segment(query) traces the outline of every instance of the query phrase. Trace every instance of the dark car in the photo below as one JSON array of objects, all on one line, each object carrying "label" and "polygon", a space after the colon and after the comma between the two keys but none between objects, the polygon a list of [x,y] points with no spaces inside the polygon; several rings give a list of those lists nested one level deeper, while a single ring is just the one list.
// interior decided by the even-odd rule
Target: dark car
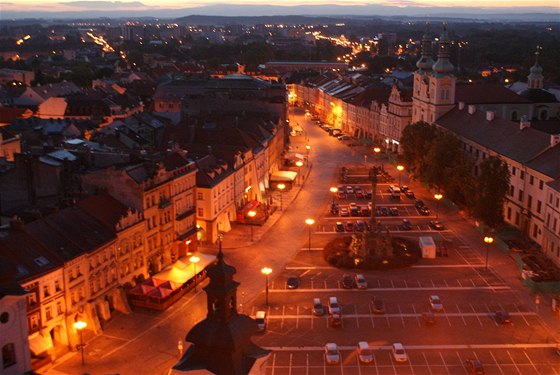
[{"label": "dark car", "polygon": [[440,231],[445,229],[443,224],[439,221],[435,220],[431,220],[429,223],[429,225],[433,230],[437,230]]},{"label": "dark car", "polygon": [[475,358],[471,359],[468,359],[465,364],[466,369],[468,370],[470,375],[483,375],[485,374],[483,366],[480,360],[479,360]]},{"label": "dark car", "polygon": [[402,230],[411,230],[412,228],[411,222],[407,219],[403,219],[402,224],[401,226]]},{"label": "dark car", "polygon": [[332,327],[340,327],[342,324],[342,319],[340,314],[333,314],[329,316],[329,322]]},{"label": "dark car", "polygon": [[343,232],[345,231],[344,224],[341,222],[336,222],[335,229],[336,232]]},{"label": "dark car", "polygon": [[389,214],[392,216],[397,216],[399,215],[399,211],[398,211],[397,207],[390,207],[389,210]]},{"label": "dark car", "polygon": [[499,324],[508,324],[512,323],[510,316],[508,312],[504,310],[503,310],[495,312],[495,316],[496,322]]},{"label": "dark car", "polygon": [[333,203],[331,204],[331,208],[330,210],[332,214],[338,214],[339,210],[339,205],[337,203]]},{"label": "dark car", "polygon": [[422,215],[426,216],[430,215],[430,211],[428,207],[427,206],[423,206],[418,208],[417,208],[420,215]]},{"label": "dark car", "polygon": [[410,199],[414,199],[415,197],[415,195],[413,191],[409,189],[410,190],[405,191],[405,193],[404,193],[406,197]]},{"label": "dark car", "polygon": [[383,301],[379,298],[377,297],[373,297],[371,301],[371,307],[374,314],[384,314],[385,312],[384,305]]},{"label": "dark car", "polygon": [[379,210],[380,215],[383,216],[389,216],[389,209],[386,207],[380,207]]},{"label": "dark car", "polygon": [[353,221],[347,221],[345,225],[345,229],[347,232],[351,232],[355,231],[355,225]]},{"label": "dark car", "polygon": [[372,192],[370,191],[366,191],[365,194],[364,193],[366,199],[371,199],[372,197]]},{"label": "dark car", "polygon": [[363,220],[357,220],[356,223],[356,231],[358,232],[362,232],[366,229],[365,224]]},{"label": "dark car", "polygon": [[425,206],[423,201],[421,200],[415,200],[414,205],[417,208],[423,207]]},{"label": "dark car", "polygon": [[354,280],[350,275],[346,274],[344,274],[342,280],[342,287],[346,289],[350,289],[353,288],[354,284]]},{"label": "dark car", "polygon": [[298,277],[296,276],[291,276],[287,279],[287,283],[286,284],[288,289],[297,289],[299,286],[300,282]]}]

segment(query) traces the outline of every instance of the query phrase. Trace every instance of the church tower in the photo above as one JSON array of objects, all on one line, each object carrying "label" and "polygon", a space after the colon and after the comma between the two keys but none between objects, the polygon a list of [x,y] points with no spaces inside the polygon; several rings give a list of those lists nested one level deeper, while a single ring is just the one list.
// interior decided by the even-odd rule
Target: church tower
[{"label": "church tower", "polygon": [[248,316],[237,312],[236,294],[239,283],[232,279],[237,270],[224,262],[221,246],[221,240],[219,240],[219,250],[216,263],[208,267],[207,274],[210,280],[208,285],[204,289],[207,295],[207,304],[208,308],[207,317],[192,328],[186,336],[187,347],[184,354],[178,363],[174,365],[170,372],[171,375],[188,374],[201,374],[203,369],[213,374],[220,375],[242,375],[259,373],[265,364],[270,352],[256,345],[251,340],[251,336],[257,332],[256,322]]},{"label": "church tower", "polygon": [[428,32],[423,36],[422,45],[422,56],[417,63],[418,70],[414,74],[413,107],[412,122],[424,121],[428,123],[432,123],[455,106],[455,91],[456,79],[452,72],[455,69],[449,59],[450,53],[450,41],[446,30],[447,26],[444,23],[444,28],[438,43],[438,48],[437,61],[433,63],[430,55],[431,49],[431,40]]},{"label": "church tower", "polygon": [[538,62],[540,52],[539,51],[543,47],[537,46],[537,50],[535,53],[535,63],[530,69],[530,73],[527,77],[528,81],[528,89],[543,89],[544,76],[542,75],[543,69],[539,64],[539,60]]}]

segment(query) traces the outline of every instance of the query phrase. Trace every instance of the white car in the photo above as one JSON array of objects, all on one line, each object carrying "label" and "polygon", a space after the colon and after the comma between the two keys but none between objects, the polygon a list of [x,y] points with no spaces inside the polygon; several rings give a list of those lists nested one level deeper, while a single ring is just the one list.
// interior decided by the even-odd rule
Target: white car
[{"label": "white car", "polygon": [[439,296],[435,295],[431,295],[429,298],[429,302],[431,310],[435,312],[437,311],[441,311],[443,310],[443,306]]},{"label": "white car", "polygon": [[367,286],[367,281],[364,276],[365,275],[359,274],[358,273],[355,277],[355,282],[358,289],[367,289],[368,285]]},{"label": "white car", "polygon": [[371,363],[373,360],[373,353],[371,348],[370,348],[368,343],[364,341],[360,341],[357,348],[358,356],[360,362],[365,363]]},{"label": "white car", "polygon": [[397,362],[406,362],[408,359],[407,355],[402,344],[400,343],[394,343],[393,342],[391,351],[394,359]]},{"label": "white car", "polygon": [[325,359],[328,365],[329,364],[339,364],[341,360],[340,352],[339,351],[336,343],[327,343],[324,348]]}]

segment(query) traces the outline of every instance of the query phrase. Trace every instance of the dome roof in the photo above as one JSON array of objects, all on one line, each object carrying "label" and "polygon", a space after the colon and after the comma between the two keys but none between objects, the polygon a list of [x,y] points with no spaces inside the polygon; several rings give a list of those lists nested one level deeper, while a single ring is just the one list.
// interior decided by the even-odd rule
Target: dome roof
[{"label": "dome roof", "polygon": [[537,77],[538,76],[542,76],[543,68],[537,63],[535,63],[530,69],[530,74],[529,76]]}]

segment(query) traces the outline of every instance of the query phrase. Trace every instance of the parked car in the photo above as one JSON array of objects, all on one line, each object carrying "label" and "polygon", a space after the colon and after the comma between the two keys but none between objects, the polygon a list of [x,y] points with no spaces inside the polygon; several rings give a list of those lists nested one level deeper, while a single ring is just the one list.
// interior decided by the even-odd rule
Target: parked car
[{"label": "parked car", "polygon": [[384,304],[382,300],[378,297],[376,297],[374,296],[371,301],[371,305],[373,313],[376,314],[383,314],[385,313]]},{"label": "parked car", "polygon": [[421,200],[415,200],[414,205],[417,209],[421,207],[425,206],[423,201]]},{"label": "parked car", "polygon": [[321,316],[324,315],[325,309],[324,311],[324,306],[323,306],[321,301],[320,298],[314,298],[313,301],[313,315],[317,316]]},{"label": "parked car", "polygon": [[340,311],[340,306],[338,303],[337,297],[329,297],[328,311],[330,315],[336,314],[340,314],[341,310]]},{"label": "parked car", "polygon": [[408,190],[404,193],[406,197],[410,199],[414,199],[415,197],[415,195],[413,191],[409,189],[410,190]]},{"label": "parked car", "polygon": [[266,312],[264,311],[257,311],[255,316],[255,320],[257,324],[257,331],[260,332],[264,332],[266,329],[267,318],[266,317]]},{"label": "parked car", "polygon": [[372,350],[369,346],[369,344],[365,341],[359,341],[357,347],[357,351],[360,362],[365,363],[371,363],[373,360],[373,354]]},{"label": "parked car", "polygon": [[473,359],[467,359],[466,363],[465,364],[466,369],[468,370],[470,375],[484,375],[485,373],[483,366],[480,360],[475,358],[471,358]]},{"label": "parked car", "polygon": [[340,134],[337,138],[339,139],[338,140],[344,141],[346,140],[350,140],[351,138],[350,136],[343,134],[341,136]]},{"label": "parked car", "polygon": [[402,230],[411,230],[412,228],[411,221],[410,223],[409,219],[404,219],[402,220],[402,224],[401,226]]},{"label": "parked car", "polygon": [[368,191],[365,192],[364,195],[366,199],[371,199],[372,197],[372,192],[368,190]]},{"label": "parked car", "polygon": [[353,288],[354,284],[354,281],[352,277],[348,274],[344,274],[342,280],[342,287],[346,289],[350,289]]},{"label": "parked car", "polygon": [[354,192],[354,190],[352,186],[348,185],[347,187],[346,185],[346,193],[349,194],[353,194]]},{"label": "parked car", "polygon": [[338,214],[339,210],[339,205],[337,203],[333,203],[331,204],[331,208],[330,210],[332,214]]},{"label": "parked car", "polygon": [[402,344],[400,343],[394,343],[393,342],[391,351],[394,359],[397,362],[406,362],[408,359],[407,355]]},{"label": "parked car", "polygon": [[360,215],[360,211],[358,207],[356,206],[352,206],[354,207],[350,207],[350,216],[354,216],[355,217]]},{"label": "parked car", "polygon": [[443,306],[439,296],[435,295],[431,295],[429,298],[429,302],[431,310],[435,312],[443,311]]},{"label": "parked car", "polygon": [[289,278],[288,276],[287,282],[286,284],[288,289],[297,289],[299,286],[299,278],[296,276],[290,276]]},{"label": "parked car", "polygon": [[431,220],[429,223],[429,225],[433,230],[437,230],[439,231],[444,230],[444,225],[439,221],[435,220]]},{"label": "parked car", "polygon": [[364,276],[363,274],[357,274],[355,277],[355,282],[358,289],[367,289],[368,285],[367,286],[367,281]]},{"label": "parked car", "polygon": [[338,232],[343,232],[345,231],[344,224],[342,223],[343,222],[337,221],[335,225],[335,231]]},{"label": "parked car", "polygon": [[508,324],[512,323],[510,316],[510,315],[507,310],[496,311],[495,316],[496,322],[499,324]]},{"label": "parked car", "polygon": [[426,206],[421,206],[423,207],[419,207],[418,210],[419,213],[424,216],[428,216],[430,213],[430,211],[428,207]]},{"label": "parked car", "polygon": [[327,343],[324,348],[324,352],[325,358],[327,364],[339,364],[341,360],[341,356],[336,343]]},{"label": "parked car", "polygon": [[400,187],[401,191],[404,193],[409,190],[409,187],[405,185],[401,186]]},{"label": "parked car", "polygon": [[380,207],[379,210],[380,215],[383,216],[389,216],[389,211],[387,207]]},{"label": "parked car", "polygon": [[422,313],[422,319],[426,325],[432,325],[436,322],[434,313],[430,311],[428,311]]},{"label": "parked car", "polygon": [[356,223],[356,227],[355,227],[357,232],[363,232],[365,229],[365,224],[363,220],[357,220]]},{"label": "parked car", "polygon": [[397,207],[390,207],[389,210],[389,215],[394,216],[398,216],[399,214],[399,212]]},{"label": "parked car", "polygon": [[340,199],[345,199],[347,198],[347,194],[343,191],[340,191],[340,189],[337,193],[337,198]]},{"label": "parked car", "polygon": [[340,314],[331,314],[329,317],[329,322],[330,326],[334,327],[338,327],[342,326],[342,319]]},{"label": "parked car", "polygon": [[347,232],[351,232],[355,231],[355,226],[353,221],[347,221],[345,225],[345,229]]},{"label": "parked car", "polygon": [[343,207],[342,206],[339,210],[339,216],[343,217],[347,217],[349,216],[349,212],[347,208]]}]

